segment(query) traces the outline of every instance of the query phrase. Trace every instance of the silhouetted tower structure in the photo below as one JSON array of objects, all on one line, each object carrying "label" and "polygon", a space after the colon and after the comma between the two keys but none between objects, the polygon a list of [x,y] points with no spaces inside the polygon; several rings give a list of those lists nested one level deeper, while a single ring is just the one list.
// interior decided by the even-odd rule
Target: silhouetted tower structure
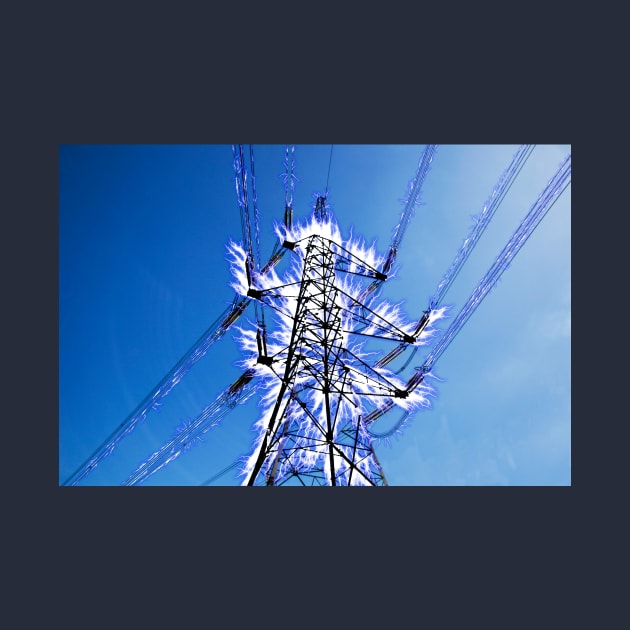
[{"label": "silhouetted tower structure", "polygon": [[[385,478],[366,429],[359,397],[365,395],[386,398],[406,396],[406,391],[401,390],[354,354],[348,347],[346,340],[352,329],[363,330],[371,324],[367,307],[349,293],[339,278],[348,273],[367,279],[386,279],[380,272],[358,259],[340,245],[322,235],[313,234],[297,242],[286,242],[282,245],[301,256],[302,273],[297,291],[289,344],[274,356],[261,354],[257,360],[274,371],[281,383],[264,434],[255,454],[255,461],[246,483],[253,486],[262,474],[268,486],[296,477],[301,483],[320,483],[328,485],[349,485],[354,482],[372,485],[386,484]],[[380,317],[375,335],[414,343],[415,339]],[[328,217],[324,197],[318,197],[313,217],[322,224]],[[271,287],[263,291],[251,291],[250,295],[264,302],[271,302],[277,287]]]}]

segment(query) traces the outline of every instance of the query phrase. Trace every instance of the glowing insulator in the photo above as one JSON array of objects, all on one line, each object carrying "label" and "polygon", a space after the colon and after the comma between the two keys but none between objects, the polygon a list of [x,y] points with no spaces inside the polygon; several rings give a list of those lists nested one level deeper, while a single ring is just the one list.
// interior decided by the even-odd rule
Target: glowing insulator
[{"label": "glowing insulator", "polygon": [[394,405],[393,401],[388,399],[384,405],[374,410],[365,416],[363,420],[366,424],[370,424],[382,416],[390,410]]},{"label": "glowing insulator", "polygon": [[390,247],[387,257],[383,266],[382,271],[385,275],[390,271],[396,257],[397,252],[394,247]]},{"label": "glowing insulator", "polygon": [[376,368],[383,367],[392,361],[403,352],[406,347],[404,344],[400,344],[387,354],[377,361],[374,365]]},{"label": "glowing insulator", "polygon": [[422,332],[429,322],[430,311],[426,310],[428,311],[424,311],[422,316],[413,332],[413,336],[416,337]]},{"label": "glowing insulator", "polygon": [[284,223],[287,228],[287,229],[291,230],[292,229],[293,221],[293,210],[291,206],[286,206],[285,208],[284,219]]},{"label": "glowing insulator", "polygon": [[406,391],[409,392],[413,391],[424,379],[425,373],[421,371],[419,372],[415,372],[409,380],[406,385]]}]

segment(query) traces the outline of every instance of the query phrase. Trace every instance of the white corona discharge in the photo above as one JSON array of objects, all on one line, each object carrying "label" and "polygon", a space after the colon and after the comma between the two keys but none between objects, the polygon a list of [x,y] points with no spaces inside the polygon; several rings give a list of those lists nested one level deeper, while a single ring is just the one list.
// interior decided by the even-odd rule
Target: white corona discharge
[{"label": "white corona discharge", "polygon": [[[320,482],[330,485],[378,485],[386,483],[372,446],[371,425],[387,411],[397,408],[407,415],[428,404],[432,388],[415,375],[410,382],[404,382],[378,358],[388,343],[424,346],[435,332],[427,320],[420,330],[416,322],[407,320],[398,305],[376,300],[366,284],[386,277],[377,270],[383,268],[384,259],[357,238],[343,239],[337,224],[330,216],[314,217],[307,224],[275,228],[279,239],[294,255],[290,268],[282,278],[273,270],[261,276],[247,268],[248,254],[241,245],[231,242],[228,249],[234,280],[232,286],[241,296],[248,296],[274,311],[274,328],[268,335],[264,325],[249,330],[241,328],[238,340],[245,355],[242,366],[256,371],[263,394],[260,401],[262,412],[254,427],[257,434],[252,451],[243,468],[244,484],[280,484],[294,477],[301,482]],[[445,309],[435,309],[430,316],[430,324],[443,317]],[[372,340],[379,350],[366,348]]]}]

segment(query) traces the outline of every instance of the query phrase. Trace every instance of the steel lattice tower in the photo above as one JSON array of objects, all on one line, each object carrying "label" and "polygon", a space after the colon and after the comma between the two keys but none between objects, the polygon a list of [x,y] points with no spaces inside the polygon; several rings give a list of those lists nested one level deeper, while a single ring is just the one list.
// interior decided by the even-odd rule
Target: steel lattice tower
[{"label": "steel lattice tower", "polygon": [[[369,291],[358,291],[356,279],[385,281],[386,276],[334,241],[320,234],[314,233],[296,242],[284,241],[283,246],[301,257],[301,276],[294,288],[296,292],[290,337],[287,345],[273,356],[268,355],[264,329],[257,332],[258,362],[267,366],[279,379],[279,388],[264,432],[253,457],[254,462],[247,481],[250,486],[263,481],[268,485],[280,484],[295,476],[301,484],[344,485],[386,485],[386,480],[373,448],[367,425],[371,418],[366,413],[361,400],[365,395],[382,400],[391,407],[394,398],[406,398],[409,392],[393,382],[351,350],[347,339],[354,334],[378,337],[413,345],[416,339],[373,311],[363,302]],[[272,306],[279,287],[272,287],[263,290],[249,289],[248,296]],[[327,216],[324,197],[319,196],[314,213],[315,223],[324,226]],[[344,281],[345,275],[352,275],[354,284]],[[417,378],[409,387],[414,387],[420,382]]]}]

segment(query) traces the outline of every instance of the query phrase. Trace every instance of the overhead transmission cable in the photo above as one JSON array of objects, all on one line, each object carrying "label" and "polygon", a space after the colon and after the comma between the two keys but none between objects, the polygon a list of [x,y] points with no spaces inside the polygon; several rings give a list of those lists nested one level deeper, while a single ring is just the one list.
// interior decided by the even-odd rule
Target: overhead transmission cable
[{"label": "overhead transmission cable", "polygon": [[201,436],[217,425],[227,414],[239,404],[246,402],[255,392],[258,384],[251,382],[255,375],[255,369],[249,369],[227,388],[191,422],[182,426],[175,435],[143,462],[139,466],[121,485],[137,485],[142,483],[159,470],[173,461],[201,440]]},{"label": "overhead transmission cable", "polygon": [[403,202],[405,204],[398,223],[394,229],[392,240],[385,260],[381,270],[382,277],[371,282],[361,294],[361,298],[364,302],[372,294],[376,295],[376,293],[386,279],[396,259],[405,232],[413,215],[415,206],[421,204],[421,193],[425,178],[429,171],[438,145],[427,145],[420,157],[414,178],[408,182],[407,192]]},{"label": "overhead transmission cable", "polygon": [[[561,165],[524,220],[519,229],[508,243],[493,267],[479,284],[452,324],[436,345],[421,368],[417,367],[408,384],[414,387],[419,384],[435,362],[451,342],[483,298],[496,282],[503,271],[507,268],[508,262],[502,266],[499,261],[505,256],[509,260],[515,255],[536,226],[568,184],[566,180],[570,175],[570,154]],[[441,302],[474,247],[485,230],[494,214],[534,149],[534,145],[521,145],[486,202],[468,237],[464,241],[455,258],[430,301],[427,309],[420,320],[417,328],[423,329],[429,322],[431,313]],[[409,416],[406,412],[394,426],[385,432],[377,433],[368,428],[370,435],[376,438],[387,438],[399,431]],[[408,348],[407,344],[401,343],[389,353],[376,362],[375,366],[381,367],[390,362]],[[395,372],[400,373],[405,370],[419,349],[416,345],[402,367]],[[384,407],[373,412],[375,421],[389,410]]]},{"label": "overhead transmission cable", "polygon": [[[292,228],[293,212],[293,194],[297,178],[294,173],[295,167],[295,146],[286,145],[284,163],[285,171],[279,176],[283,178],[285,193],[284,225],[288,231]],[[280,247],[280,243],[276,243],[276,248]]]},{"label": "overhead transmission cable", "polygon": [[[223,417],[238,404],[244,402],[254,393],[256,386],[251,384],[246,391],[242,389],[254,378],[255,370],[249,370],[225,391],[194,420],[184,427],[146,460],[139,467],[122,485],[136,485],[143,482],[156,472],[173,461],[194,444],[202,434],[218,424]],[[243,158],[242,148],[233,147],[236,178],[237,197],[241,214],[241,224],[243,232],[244,246],[247,250],[248,232],[247,174]],[[293,153],[287,146],[285,161],[285,222],[287,218],[286,209],[292,209],[293,188],[296,178],[293,172],[294,166]],[[252,172],[252,199],[255,211],[255,227],[257,232],[258,221],[253,168],[253,151],[250,146],[250,165]],[[264,338],[264,314],[258,322],[259,332]],[[211,478],[210,482],[237,464],[236,463]]]},{"label": "overhead transmission cable", "polygon": [[[261,262],[260,251],[260,220],[257,200],[255,171],[254,162],[254,152],[253,145],[249,145],[252,198],[252,202],[254,213],[254,233],[255,237],[254,241],[255,245],[253,249],[253,265],[256,275],[260,275],[260,266]],[[264,305],[260,305],[260,316],[258,312],[259,308],[256,302],[254,304],[256,320],[264,335],[266,330],[264,314]],[[250,278],[250,286],[253,279],[254,278]]]},{"label": "overhead transmission cable", "polygon": [[451,265],[442,279],[429,303],[429,309],[435,308],[441,304],[444,297],[490,222],[499,206],[516,179],[534,149],[536,145],[521,145],[515,154],[509,166],[503,173],[499,181],[495,186],[490,196],[486,201],[480,214],[474,218],[474,224],[469,234],[460,247]]},{"label": "overhead transmission cable", "polygon": [[[255,377],[255,369],[247,371],[234,383],[215,399],[213,403],[205,408],[197,418],[185,426],[157,451],[141,464],[137,470],[122,485],[136,485],[143,482],[156,472],[173,461],[198,441],[200,436],[219,423],[227,413],[237,405],[246,402],[255,392],[257,385],[249,383]],[[237,197],[241,211],[241,222],[244,239],[244,247],[249,241],[251,251],[250,224],[248,220],[249,212],[247,193],[247,172],[244,161],[242,147],[234,148]],[[253,163],[253,150],[250,145],[250,166],[252,174],[252,200],[255,218],[255,233],[258,234],[259,221],[255,189],[255,179]],[[287,201],[292,199],[292,194],[295,177],[292,172],[294,164],[287,159],[286,165],[291,171],[286,179]],[[264,310],[258,322],[260,335],[265,338]],[[281,258],[274,252],[269,262],[260,272],[263,273],[272,267],[271,262]],[[289,152],[287,147],[287,158]]]},{"label": "overhead transmission cable", "polygon": [[[451,265],[440,282],[418,322],[414,335],[418,336],[426,327],[429,323],[432,313],[440,304],[488,225],[534,149],[536,145],[521,145],[513,157],[511,162],[502,174],[491,194],[486,201],[470,232],[460,247]],[[381,367],[387,364],[404,352],[410,346],[406,344],[401,344],[379,360],[378,365]],[[397,374],[406,369],[419,347],[415,346],[403,366],[397,370]]]},{"label": "overhead transmission cable", "polygon": [[440,338],[426,358],[423,365],[415,370],[424,373],[429,372],[435,363],[454,339],[469,318],[496,283],[546,214],[570,183],[571,171],[571,155],[569,154],[562,162],[554,175],[531,207],[526,216],[496,259],[488,271],[479,282],[449,327]]},{"label": "overhead transmission cable", "polygon": [[111,454],[123,438],[132,432],[137,425],[144,422],[149,412],[161,406],[163,400],[190,370],[196,362],[204,356],[212,345],[221,338],[244,311],[249,304],[248,300],[237,295],[234,300],[189,349],[175,365],[160,381],[133,411],[105,440],[75,472],[64,482],[63,486],[76,485],[99,464],[103,459]]},{"label": "overhead transmission cable", "polygon": [[[243,313],[251,301],[236,294],[231,305],[218,317],[131,413],[77,469],[61,485],[76,485],[100,464],[102,460],[113,452],[123,438],[131,433],[137,425],[143,423],[149,412],[158,408],[163,400],[197,362],[203,357],[214,343],[219,340]],[[241,225],[244,237],[244,243],[249,243],[249,251],[251,251],[251,231],[248,227],[248,214],[241,209],[246,205],[246,178],[242,148],[233,147],[233,151],[237,199],[241,213]],[[277,244],[268,261],[260,270],[260,274],[265,274],[275,266],[287,251],[283,248],[278,248]],[[290,176],[290,191],[292,191],[294,176]],[[253,163],[253,153],[249,153],[251,158]],[[257,205],[254,201],[256,215]]]},{"label": "overhead transmission cable", "polygon": [[427,145],[421,156],[414,179],[409,182],[405,201],[405,205],[398,224],[395,229],[394,233],[383,270],[384,273],[388,273],[392,266],[398,253],[402,240],[410,221],[413,216],[415,207],[421,203],[421,193],[425,178],[430,169],[435,154],[437,149],[437,145]]},{"label": "overhead transmission cable", "polygon": [[242,462],[238,459],[231,464],[209,478],[200,485],[203,486],[208,486],[215,482],[218,479],[227,473],[231,470],[238,467]]},{"label": "overhead transmission cable", "polygon": [[329,159],[328,172],[326,184],[325,195],[324,195],[327,199],[329,188],[329,184],[331,165],[332,159],[333,145],[331,144],[330,156]]}]

